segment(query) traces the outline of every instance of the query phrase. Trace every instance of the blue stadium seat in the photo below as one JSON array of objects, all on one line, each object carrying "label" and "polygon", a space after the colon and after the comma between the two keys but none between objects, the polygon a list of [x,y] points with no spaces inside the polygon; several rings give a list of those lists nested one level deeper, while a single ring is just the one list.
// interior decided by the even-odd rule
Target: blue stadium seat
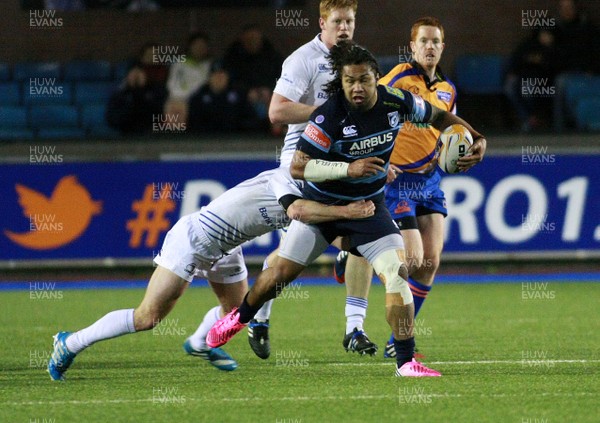
[{"label": "blue stadium seat", "polygon": [[455,63],[455,80],[458,90],[468,94],[502,94],[503,90],[503,78],[504,72],[505,60],[501,55],[475,54],[459,56]]},{"label": "blue stadium seat", "polygon": [[120,82],[124,79],[132,65],[130,61],[124,61],[114,64],[113,80]]},{"label": "blue stadium seat", "polygon": [[22,92],[23,104],[30,105],[40,105],[71,104],[72,102],[73,95],[71,83],[61,81],[52,79],[34,79],[36,80],[24,81],[22,85]]},{"label": "blue stadium seat", "polygon": [[578,129],[583,130],[596,131],[600,130],[600,97],[588,97],[579,100],[575,109],[575,118]]},{"label": "blue stadium seat", "polygon": [[74,61],[66,63],[64,69],[64,80],[71,81],[105,81],[111,79],[112,73],[111,64],[107,61],[91,60],[89,61]]},{"label": "blue stadium seat", "polygon": [[389,55],[387,56],[380,56],[376,58],[378,63],[381,74],[383,76],[390,72],[394,67],[400,63],[400,55]]},{"label": "blue stadium seat", "polygon": [[0,63],[0,81],[9,81],[11,78],[10,70],[10,66],[6,63]]},{"label": "blue stadium seat", "polygon": [[11,105],[19,105],[21,102],[21,97],[19,83],[15,82],[4,82],[0,84],[0,106]]},{"label": "blue stadium seat", "polygon": [[76,105],[81,105],[97,103],[104,103],[109,100],[110,96],[117,87],[117,85],[113,82],[75,82],[75,96],[74,100]]},{"label": "blue stadium seat", "polygon": [[0,128],[0,141],[30,140],[34,138],[34,132],[32,129],[22,128]]},{"label": "blue stadium seat", "polygon": [[27,115],[27,111],[26,107],[22,106],[4,106],[0,108],[0,128],[6,129],[7,128],[26,128],[28,123]]},{"label": "blue stadium seat", "polygon": [[94,137],[115,138],[120,136],[120,133],[107,125],[105,116],[106,110],[106,104],[88,104],[90,105],[83,105],[81,114],[82,118],[82,125],[84,129],[86,129],[88,135]]},{"label": "blue stadium seat", "polygon": [[36,128],[79,128],[79,114],[77,109],[75,106],[63,105],[50,105],[46,106],[34,105],[29,108],[29,126]]},{"label": "blue stadium seat", "polygon": [[59,62],[22,62],[14,65],[13,74],[14,81],[24,81],[31,78],[51,78],[60,79],[61,75],[61,66]]},{"label": "blue stadium seat", "polygon": [[568,112],[574,113],[577,105],[581,98],[600,95],[600,76],[595,76],[579,74],[574,74],[563,77],[565,94],[565,105]]},{"label": "blue stadium seat", "polygon": [[84,130],[80,128],[40,128],[37,134],[37,138],[48,139],[81,139],[85,138],[86,134]]}]

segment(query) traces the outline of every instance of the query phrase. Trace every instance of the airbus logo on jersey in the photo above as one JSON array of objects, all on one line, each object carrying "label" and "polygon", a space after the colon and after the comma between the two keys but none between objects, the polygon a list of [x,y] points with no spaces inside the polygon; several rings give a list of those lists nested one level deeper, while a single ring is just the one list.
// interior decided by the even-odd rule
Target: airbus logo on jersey
[{"label": "airbus logo on jersey", "polygon": [[389,132],[384,134],[354,142],[350,148],[349,155],[356,156],[368,154],[374,151],[376,147],[390,143],[394,140],[393,132]]},{"label": "airbus logo on jersey", "polygon": [[358,133],[355,125],[351,125],[343,128],[342,132],[344,137],[349,137],[356,136]]}]

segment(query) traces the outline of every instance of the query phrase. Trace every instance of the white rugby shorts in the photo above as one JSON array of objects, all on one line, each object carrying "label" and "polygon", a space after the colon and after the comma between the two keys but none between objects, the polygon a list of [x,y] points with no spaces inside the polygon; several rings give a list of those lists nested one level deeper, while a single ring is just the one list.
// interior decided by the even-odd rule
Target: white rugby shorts
[{"label": "white rugby shorts", "polygon": [[214,250],[210,248],[210,243],[198,226],[192,224],[196,212],[181,218],[171,229],[167,234],[160,252],[154,259],[155,263],[171,271],[191,283],[194,277],[204,278],[216,283],[226,284],[240,282],[247,278],[248,273],[245,264],[241,247],[237,247],[221,258],[222,253],[217,257]]}]

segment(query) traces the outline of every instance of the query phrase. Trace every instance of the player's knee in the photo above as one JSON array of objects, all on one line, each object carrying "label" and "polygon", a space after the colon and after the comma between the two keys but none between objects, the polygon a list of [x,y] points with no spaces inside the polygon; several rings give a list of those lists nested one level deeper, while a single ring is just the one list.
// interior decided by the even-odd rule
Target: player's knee
[{"label": "player's knee", "polygon": [[406,262],[406,266],[408,269],[408,274],[412,274],[418,270],[423,265],[424,259],[423,254],[413,251],[408,250],[407,253]]},{"label": "player's knee", "polygon": [[437,255],[425,256],[422,264],[415,272],[411,272],[411,276],[415,277],[416,279],[425,281],[433,278],[437,272],[439,268],[440,264],[440,254],[435,254]]},{"label": "player's knee", "polygon": [[144,331],[152,329],[159,324],[163,317],[157,311],[153,311],[145,309],[140,307],[134,310],[134,326],[136,331]]},{"label": "player's knee", "polygon": [[408,267],[403,263],[402,262],[398,270],[398,275],[405,281],[409,280],[408,279],[409,273]]},{"label": "player's knee", "polygon": [[395,250],[389,250],[382,253],[374,260],[373,265],[376,272],[386,287],[386,293],[397,294],[401,295],[405,305],[413,302],[412,294],[408,285],[408,269],[405,263],[402,262]]}]

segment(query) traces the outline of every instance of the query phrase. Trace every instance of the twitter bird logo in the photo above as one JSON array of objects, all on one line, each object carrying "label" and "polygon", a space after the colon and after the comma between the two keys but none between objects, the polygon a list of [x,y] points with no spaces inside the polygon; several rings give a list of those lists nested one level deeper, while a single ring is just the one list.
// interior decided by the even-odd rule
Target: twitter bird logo
[{"label": "twitter bird logo", "polygon": [[13,242],[27,249],[40,250],[51,250],[68,244],[80,237],[90,225],[93,216],[102,213],[102,202],[93,200],[87,189],[79,183],[75,175],[68,175],[59,180],[50,198],[39,192],[20,184],[16,184],[15,188],[19,196],[19,204],[23,211],[24,216],[30,220],[30,231],[22,233],[16,233],[9,230],[4,230],[4,234]]}]

